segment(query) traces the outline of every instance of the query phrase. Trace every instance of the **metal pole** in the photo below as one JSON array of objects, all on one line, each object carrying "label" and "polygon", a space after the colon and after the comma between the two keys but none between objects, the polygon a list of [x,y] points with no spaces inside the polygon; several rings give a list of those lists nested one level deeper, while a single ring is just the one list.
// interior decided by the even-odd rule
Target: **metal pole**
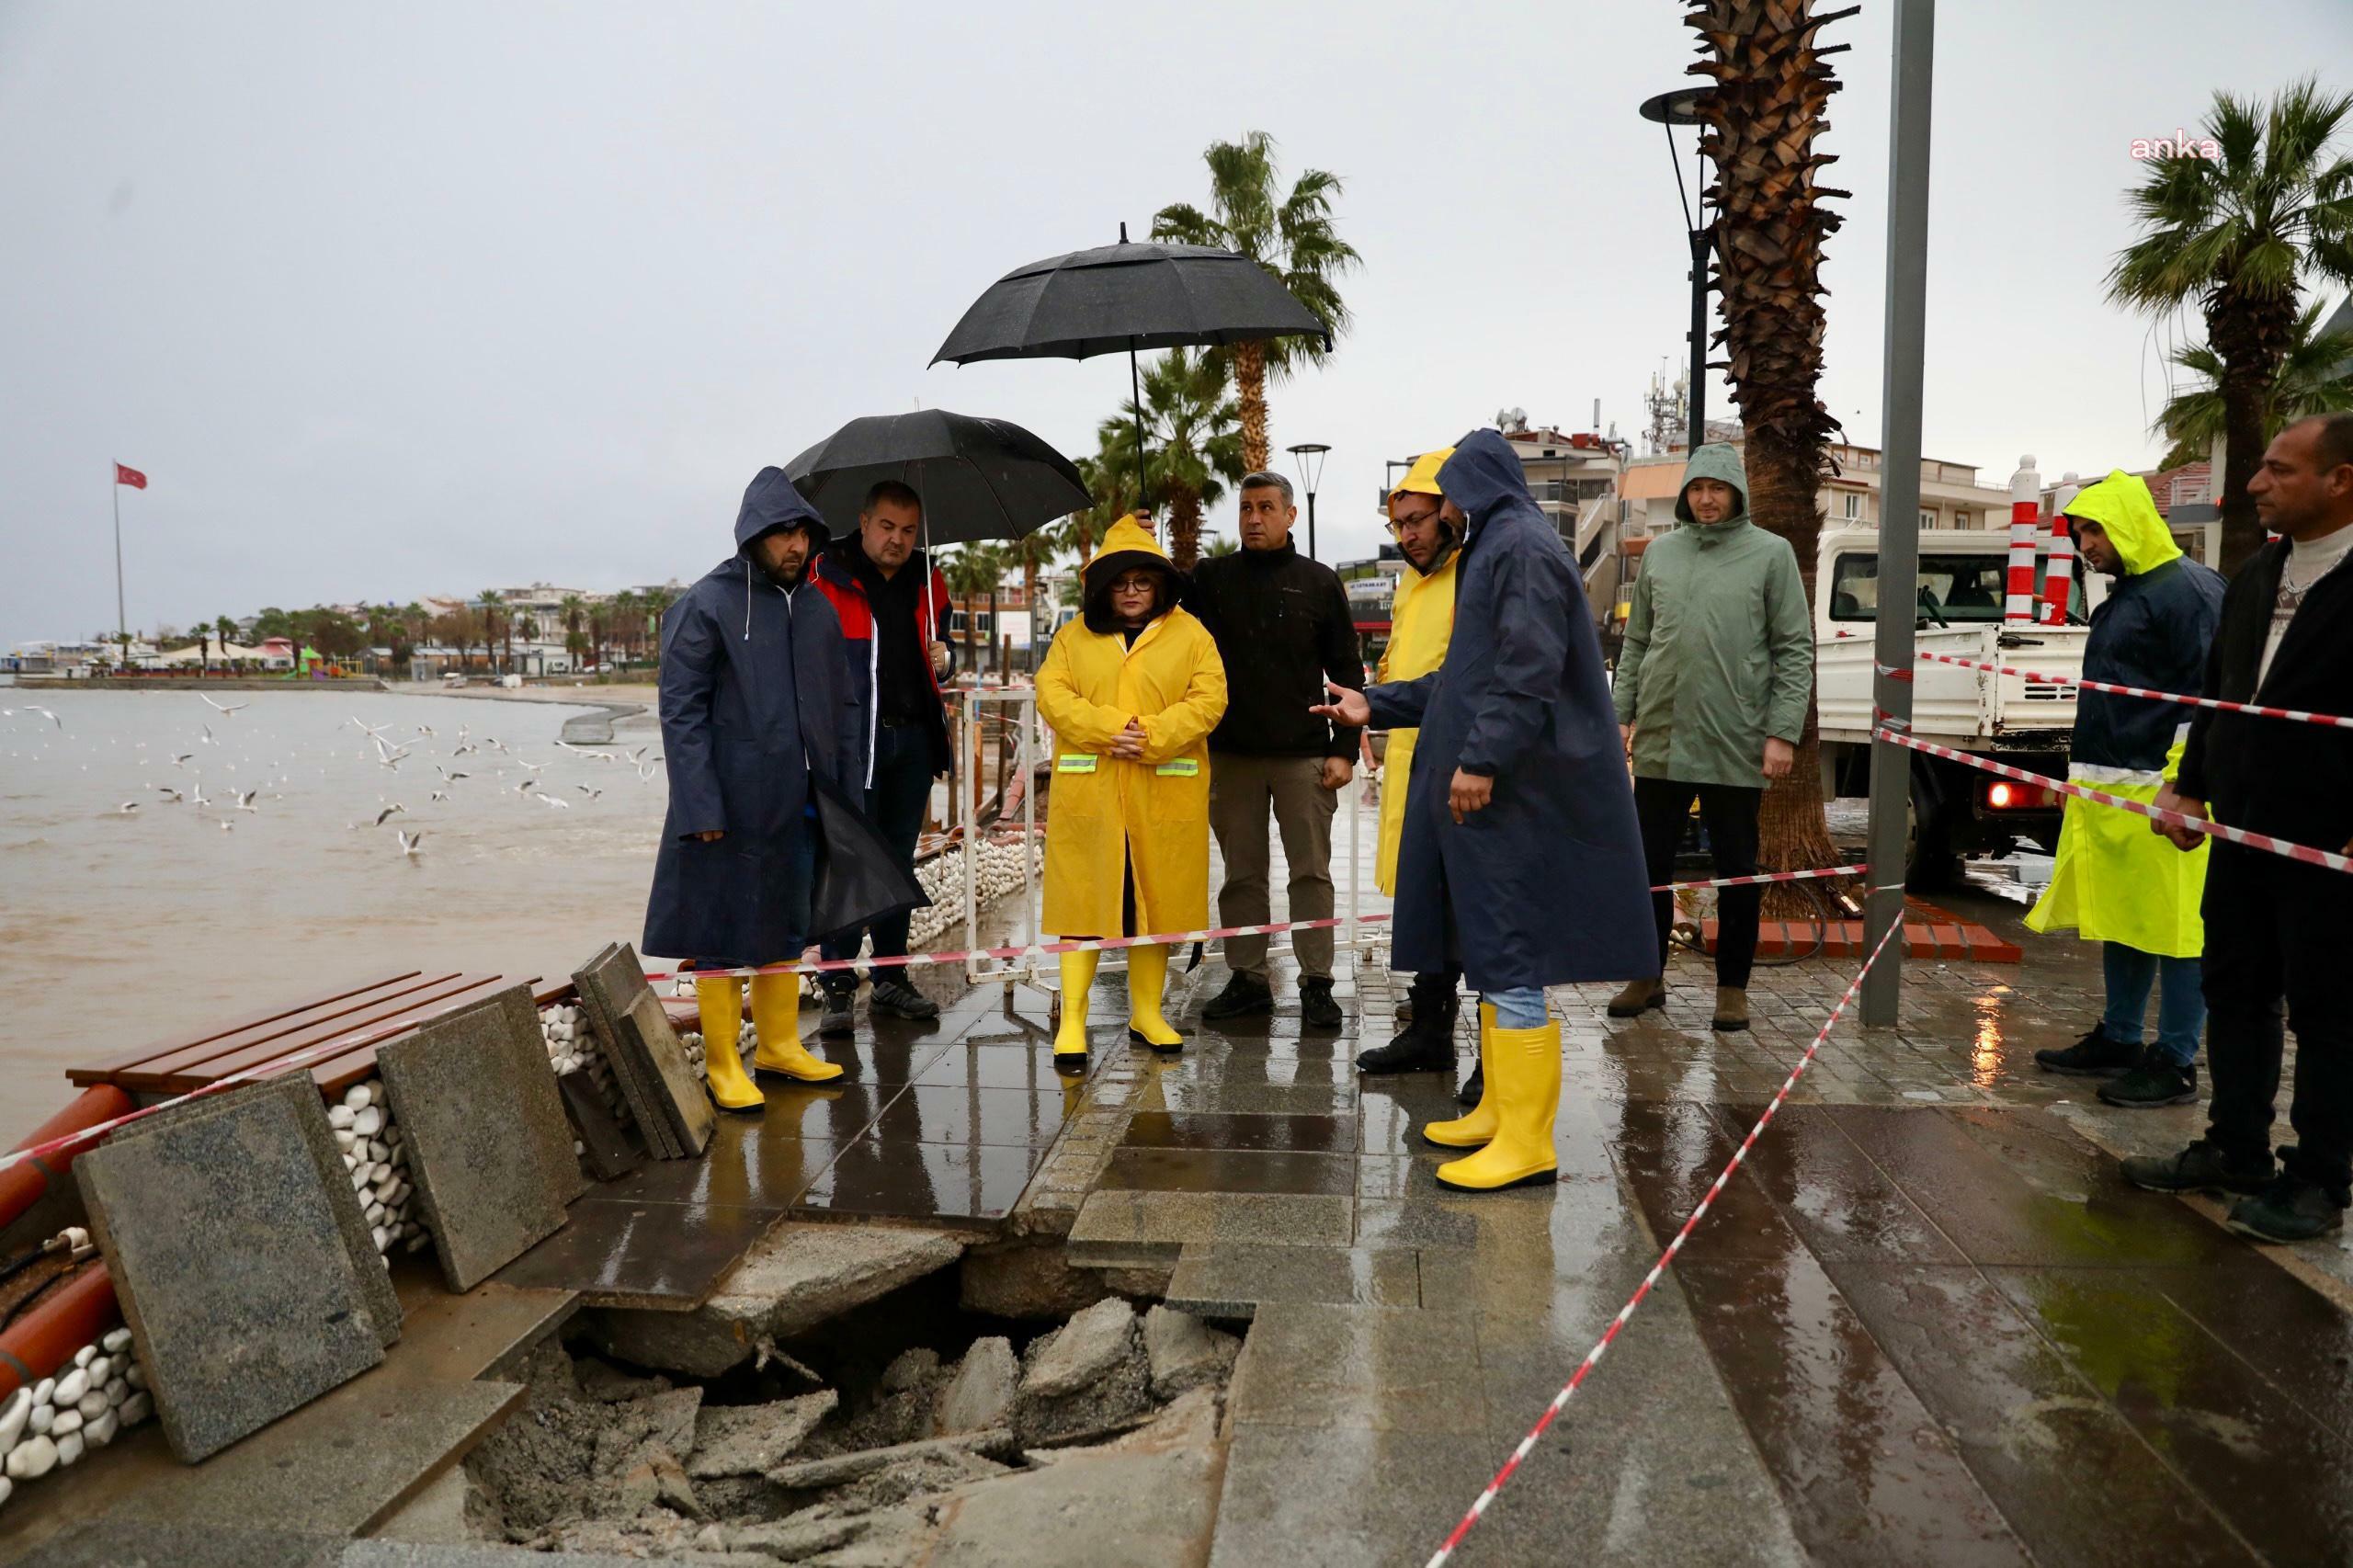
[{"label": "metal pole", "polygon": [[1315,492],[1312,489],[1307,492],[1308,528],[1309,540],[1308,553],[1312,559],[1316,559]]},{"label": "metal pole", "polygon": [[1135,338],[1131,337],[1131,406],[1133,410],[1136,452],[1138,465],[1136,507],[1145,509],[1145,443]]},{"label": "metal pole", "polygon": [[[1879,527],[1874,663],[1883,670],[1911,671],[1915,658],[1923,362],[1935,0],[1895,0],[1883,387],[1883,511]],[[1866,903],[1866,950],[1904,916],[1904,858],[1911,754],[1883,741],[1874,741],[1870,756],[1869,857],[1872,887]],[[1863,983],[1860,1017],[1866,1026],[1885,1027],[1897,1021],[1904,952],[1901,938],[1890,944]],[[1908,729],[1912,713],[1912,685],[1877,673],[1873,681],[1875,723]]]},{"label": "metal pole", "polygon": [[129,639],[125,608],[123,566],[119,517],[119,464],[110,464],[112,482],[110,488],[113,509],[115,551],[118,576],[118,604],[119,669],[127,669]]},{"label": "metal pole", "polygon": [[1708,266],[1710,237],[1707,228],[1695,228],[1689,233],[1692,293],[1689,343],[1688,451],[1695,451],[1705,441],[1705,395],[1709,310]]}]

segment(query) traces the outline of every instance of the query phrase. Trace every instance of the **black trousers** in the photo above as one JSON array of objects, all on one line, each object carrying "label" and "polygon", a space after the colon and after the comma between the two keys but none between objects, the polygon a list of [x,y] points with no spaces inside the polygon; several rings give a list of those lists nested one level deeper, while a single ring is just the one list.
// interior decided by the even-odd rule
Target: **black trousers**
[{"label": "black trousers", "polygon": [[[1718,877],[1749,876],[1757,870],[1758,817],[1764,789],[1636,777],[1633,784],[1648,881],[1654,886],[1670,881],[1674,858],[1692,801],[1697,797]],[[1720,890],[1718,896],[1719,937],[1715,963],[1719,986],[1745,989],[1751,972],[1756,945],[1763,888],[1752,886]],[[1658,946],[1664,971],[1674,912],[1673,894],[1659,892],[1652,895]]]},{"label": "black trousers", "polygon": [[2296,1030],[2298,1052],[2289,1118],[2299,1142],[2279,1150],[2288,1172],[2323,1187],[2341,1207],[2353,1199],[2353,993],[2347,989],[2345,971],[2353,955],[2353,881],[2342,873],[2218,841],[2212,846],[2202,907],[2206,934],[2202,970],[2207,1006],[2211,1096],[2208,1141],[2250,1157],[2267,1152],[2282,1068],[2285,1025]]}]

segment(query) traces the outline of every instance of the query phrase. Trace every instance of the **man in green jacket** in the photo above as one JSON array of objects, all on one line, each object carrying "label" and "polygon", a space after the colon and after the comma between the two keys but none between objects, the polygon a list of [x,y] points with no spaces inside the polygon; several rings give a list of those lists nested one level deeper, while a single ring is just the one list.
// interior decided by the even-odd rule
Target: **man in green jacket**
[{"label": "man in green jacket", "polygon": [[[1711,444],[1692,454],[1675,513],[1685,527],[1652,540],[1643,556],[1613,686],[1616,709],[1632,765],[1638,819],[1651,882],[1665,883],[1695,796],[1719,877],[1745,876],[1756,871],[1758,812],[1766,786],[1791,769],[1812,682],[1813,643],[1809,612],[1794,553],[1787,541],[1752,524],[1742,460],[1730,445]],[[1756,943],[1762,888],[1725,888],[1719,895],[1714,1028],[1744,1030],[1750,1022],[1745,991]],[[1664,977],[1632,982],[1609,1003],[1609,1015],[1626,1018],[1665,1004]],[[1652,895],[1663,969],[1675,910],[1671,893]]]}]

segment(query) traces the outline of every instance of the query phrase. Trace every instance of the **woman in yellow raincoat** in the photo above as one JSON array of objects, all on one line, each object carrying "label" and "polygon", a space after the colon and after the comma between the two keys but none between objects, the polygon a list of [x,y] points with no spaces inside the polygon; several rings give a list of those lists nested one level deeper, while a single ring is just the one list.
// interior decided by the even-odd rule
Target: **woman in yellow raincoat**
[{"label": "woman in yellow raincoat", "polygon": [[[2194,1062],[2204,1017],[2200,971],[2204,935],[2200,911],[2208,858],[2206,843],[2182,854],[2137,814],[2072,797],[2066,803],[2052,882],[2026,919],[2035,932],[2075,927],[2085,940],[2103,942],[2106,1016],[2075,1046],[2036,1052],[2038,1062],[2051,1072],[2108,1079],[2097,1091],[2102,1101],[2129,1108],[2186,1103],[2198,1097]],[[2083,658],[2086,677],[2174,693],[2199,693],[2225,587],[2219,574],[2182,557],[2143,481],[2120,471],[2085,489],[2067,506],[2086,564],[2118,578],[2108,598],[2094,612]],[[2127,799],[2149,803],[2177,771],[2190,710],[2177,704],[2085,689],[2080,694],[2072,740],[2070,780]],[[2143,1048],[2143,1020],[2153,985],[2159,993],[2157,1040]]]},{"label": "woman in yellow raincoat", "polygon": [[[1226,674],[1207,628],[1176,603],[1182,579],[1153,535],[1132,519],[1121,518],[1084,572],[1084,612],[1057,634],[1036,680],[1038,709],[1055,734],[1040,928],[1062,937],[1098,937],[1193,929],[1208,925],[1210,765],[1207,737],[1226,709]],[[1148,943],[1129,949],[1130,1029],[1157,1051],[1181,1051],[1182,1040],[1162,1016],[1168,949]],[[1056,1069],[1078,1073],[1086,1065],[1088,995],[1100,954],[1090,950],[1063,955],[1063,1016],[1052,1051]]]}]

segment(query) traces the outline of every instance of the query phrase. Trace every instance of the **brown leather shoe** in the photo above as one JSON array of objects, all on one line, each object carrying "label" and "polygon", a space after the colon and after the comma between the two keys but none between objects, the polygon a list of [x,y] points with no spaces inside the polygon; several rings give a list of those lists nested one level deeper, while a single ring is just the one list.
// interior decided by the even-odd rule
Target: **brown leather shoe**
[{"label": "brown leather shoe", "polygon": [[1608,1005],[1608,1016],[1615,1017],[1633,1017],[1647,1010],[1665,1007],[1666,1002],[1665,988],[1662,978],[1631,981]]},{"label": "brown leather shoe", "polygon": [[1741,988],[1718,986],[1715,993],[1714,1015],[1711,1026],[1718,1031],[1740,1031],[1749,1029],[1750,1017],[1745,990]]}]

